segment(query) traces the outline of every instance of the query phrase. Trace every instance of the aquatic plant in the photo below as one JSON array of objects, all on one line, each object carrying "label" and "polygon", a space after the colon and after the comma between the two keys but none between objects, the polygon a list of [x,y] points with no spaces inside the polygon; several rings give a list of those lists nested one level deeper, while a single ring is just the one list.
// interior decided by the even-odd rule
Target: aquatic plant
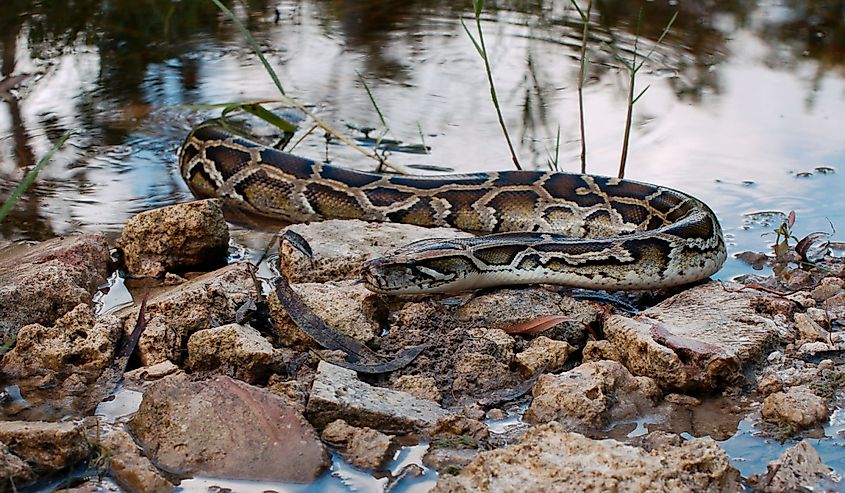
[{"label": "aquatic plant", "polygon": [[630,60],[622,55],[613,43],[606,44],[616,58],[628,72],[629,78],[626,118],[618,175],[619,179],[624,177],[629,146],[630,134],[632,124],[633,108],[636,103],[646,92],[650,88],[649,84],[641,91],[635,95],[636,76],[669,32],[677,17],[677,12],[675,12],[664,28],[661,34],[648,53],[641,56],[638,51],[639,43],[639,35],[643,12],[642,7],[639,12],[632,54]]},{"label": "aquatic plant", "polygon": [[[580,62],[579,75],[577,83],[577,88],[579,104],[579,118],[581,149],[581,173],[586,173],[586,148],[585,119],[583,93],[583,87],[586,76],[589,61],[586,52],[588,36],[590,15],[592,8],[592,0],[588,1],[586,13],[581,9],[576,0],[571,0],[572,4],[579,14],[583,24],[580,52]],[[559,144],[559,129],[558,127],[558,146]]]},{"label": "aquatic plant", "polygon": [[62,146],[73,132],[67,130],[54,145],[25,176],[12,193],[4,202],[0,208],[0,222],[2,222],[17,202],[34,182],[41,170],[45,167],[52,157]]},{"label": "aquatic plant", "polygon": [[507,127],[505,123],[496,92],[489,59],[483,35],[483,30],[481,24],[481,15],[484,5],[484,0],[472,0],[472,3],[478,39],[475,38],[462,18],[460,20],[463,27],[473,44],[478,53],[484,62],[486,72],[492,101],[497,113],[498,120],[501,127],[511,154],[512,160],[515,166],[518,170],[522,169],[515,151],[513,147]]}]

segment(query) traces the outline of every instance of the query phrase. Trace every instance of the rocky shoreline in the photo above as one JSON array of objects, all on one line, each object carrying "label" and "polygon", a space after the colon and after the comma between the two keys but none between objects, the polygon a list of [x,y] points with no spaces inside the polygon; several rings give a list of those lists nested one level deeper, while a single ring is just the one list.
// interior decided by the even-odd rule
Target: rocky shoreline
[{"label": "rocky shoreline", "polygon": [[[551,286],[499,289],[448,296],[394,298],[374,295],[357,282],[362,262],[419,238],[466,236],[460,231],[354,221],[330,221],[285,228],[308,245],[308,251],[281,236],[276,267],[307,306],[324,324],[385,357],[425,343],[423,353],[396,371],[370,374],[343,367],[346,353],[322,347],[291,318],[283,301],[247,261],[225,264],[230,235],[219,202],[209,199],[146,212],[131,219],[116,244],[120,262],[113,262],[110,243],[100,234],[84,234],[0,250],[0,336],[10,347],[0,362],[0,492],[67,477],[65,491],[97,491],[101,482],[113,480],[126,492],[167,492],[193,476],[308,483],[329,469],[332,450],[360,469],[377,473],[400,445],[429,443],[423,464],[440,473],[434,491],[741,491],[744,487],[773,492],[842,490],[842,477],[825,465],[809,439],[825,435],[822,428],[845,399],[845,288],[842,258],[828,257],[811,268],[790,268],[775,277],[748,279],[742,284],[714,281],[672,293],[646,293],[603,300]],[[759,431],[775,439],[797,441],[764,474],[743,478],[716,441],[731,435],[740,419],[751,418]],[[137,281],[134,304],[98,316],[91,300],[117,266]],[[111,402],[115,390],[137,394],[139,405],[115,420],[95,411]],[[520,422],[503,433],[490,432],[490,423],[523,412]],[[421,475],[420,464],[387,478],[390,485]],[[123,374],[121,350],[135,345],[127,373]],[[139,324],[143,329],[136,346],[129,337]],[[726,408],[715,413],[707,409],[710,401]],[[632,433],[645,420],[649,433]]]}]

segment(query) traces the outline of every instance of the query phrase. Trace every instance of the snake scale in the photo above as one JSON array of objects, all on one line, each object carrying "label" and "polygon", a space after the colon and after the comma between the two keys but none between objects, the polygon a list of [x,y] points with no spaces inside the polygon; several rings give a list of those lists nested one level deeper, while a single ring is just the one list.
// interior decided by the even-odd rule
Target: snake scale
[{"label": "snake scale", "polygon": [[428,239],[412,243],[394,253],[368,262],[364,271],[364,284],[375,292],[393,294],[448,292],[492,286],[537,283],[562,284],[580,288],[613,290],[666,288],[703,280],[719,270],[727,255],[720,225],[712,210],[698,199],[669,188],[629,180],[561,172],[515,171],[484,172],[458,175],[418,176],[369,173],[317,162],[271,148],[234,133],[214,120],[195,126],[179,150],[180,172],[196,197],[220,197],[251,213],[297,222],[337,219],[399,222],[429,227],[448,226],[481,234],[469,239]]}]

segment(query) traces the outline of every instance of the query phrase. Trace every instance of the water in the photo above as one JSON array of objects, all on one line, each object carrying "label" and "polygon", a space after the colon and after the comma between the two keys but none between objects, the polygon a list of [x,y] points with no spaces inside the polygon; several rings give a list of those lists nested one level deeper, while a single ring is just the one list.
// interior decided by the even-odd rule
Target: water
[{"label": "water", "polygon": [[[790,209],[797,212],[796,236],[845,226],[845,138],[845,19],[840,1],[647,2],[637,29],[638,3],[607,0],[594,10],[588,54],[591,61],[584,91],[589,172],[616,175],[624,128],[628,78],[610,49],[629,57],[635,42],[641,54],[655,48],[651,59],[636,76],[637,91],[649,88],[635,106],[626,177],[674,187],[698,196],[713,207],[723,224],[731,253],[766,250],[774,238],[770,233]],[[7,195],[30,167],[67,129],[75,132],[0,228],[0,239],[43,239],[79,231],[117,232],[134,213],[191,199],[174,166],[175,151],[190,127],[215,112],[189,110],[182,106],[277,97],[276,88],[239,33],[208,1],[18,0],[4,7],[0,28],[0,197]],[[457,19],[470,14],[469,5],[442,0],[353,2],[248,0],[246,7],[230,4],[261,45],[289,95],[306,104],[330,125],[357,138],[364,135],[348,128],[381,127],[358,74],[365,79],[390,127],[388,137],[431,147],[429,155],[393,152],[388,159],[401,163],[451,168],[459,172],[513,167],[490,100],[483,66]],[[512,0],[489,5],[482,23],[504,115],[524,167],[545,170],[560,132],[559,166],[577,172],[580,165],[579,115],[576,87],[581,24],[568,1]],[[783,448],[766,443],[741,424],[737,436],[724,443],[745,474],[761,471]],[[369,169],[374,165],[347,147],[326,144],[317,131],[295,149],[301,155]],[[336,461],[325,488],[382,489],[384,481],[363,474],[344,477],[344,464]],[[250,225],[234,224],[233,256],[260,257],[266,235],[249,233]],[[816,444],[830,464],[842,469],[842,417],[837,414],[826,439]],[[128,301],[117,277],[112,290],[101,297],[105,312]],[[751,269],[732,257],[718,276],[727,279]],[[653,45],[676,8],[680,14],[662,45]],[[197,490],[209,486],[197,478]]]}]

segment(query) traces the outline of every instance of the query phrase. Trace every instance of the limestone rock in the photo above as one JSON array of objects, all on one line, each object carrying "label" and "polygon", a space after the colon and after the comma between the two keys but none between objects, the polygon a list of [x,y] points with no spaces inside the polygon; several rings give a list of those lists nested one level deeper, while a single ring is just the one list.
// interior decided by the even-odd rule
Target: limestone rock
[{"label": "limestone rock", "polygon": [[622,363],[634,374],[652,377],[665,389],[679,391],[712,390],[739,378],[741,368],[765,355],[770,348],[786,330],[785,326],[758,312],[761,294],[728,291],[731,285],[712,282],[682,292],[642,312],[635,317],[616,315],[609,317],[604,326],[605,337],[619,351]]},{"label": "limestone rock", "polygon": [[102,370],[110,365],[120,337],[120,327],[119,320],[112,316],[104,316],[99,320],[95,320],[92,309],[86,304],[79,304],[71,311],[56,321],[54,327],[45,327],[39,324],[25,326],[19,332],[15,347],[6,354],[2,361],[2,372],[8,376],[15,378],[36,376],[51,372],[58,373],[65,377],[73,373],[85,375],[90,383],[96,380]]},{"label": "limestone rock", "polygon": [[104,237],[99,234],[83,234],[76,236],[53,239],[33,245],[20,244],[4,248],[0,253],[0,341],[15,336],[21,327],[36,323],[47,326],[82,302],[91,305],[93,295],[106,280],[111,259],[108,246]]},{"label": "limestone rock", "polygon": [[344,456],[350,463],[359,468],[364,469],[375,470],[385,461],[391,445],[391,437],[385,434],[367,427],[361,428],[350,426],[344,420],[340,419],[328,424],[321,434],[322,439],[330,443],[344,447]]},{"label": "limestone rock", "polygon": [[169,471],[185,476],[200,475],[228,478],[273,481],[311,482],[329,466],[329,456],[313,429],[295,409],[270,392],[224,376],[204,381],[191,381],[183,375],[175,375],[156,382],[147,389],[138,412],[130,422],[130,428],[152,462]]},{"label": "limestone rock", "polygon": [[331,220],[307,224],[297,224],[286,227],[283,231],[291,231],[301,236],[310,246],[312,253],[312,259],[286,241],[280,243],[279,267],[291,283],[311,283],[360,278],[363,266],[367,260],[385,255],[416,240],[441,237],[446,238],[471,237],[471,234],[450,228],[427,228],[406,224],[384,223],[375,223],[356,220]]},{"label": "limestone rock", "polygon": [[29,465],[20,458],[9,451],[5,443],[0,442],[0,489],[11,483],[19,485],[34,478],[35,475]]},{"label": "limestone rock", "polygon": [[496,359],[508,365],[513,359],[515,342],[514,338],[509,335],[501,329],[490,329],[483,327],[474,327],[467,330],[467,337],[489,342],[493,346]]},{"label": "limestone rock", "polygon": [[58,423],[34,421],[0,421],[0,443],[4,444],[10,452],[24,461],[34,469],[42,473],[49,473],[58,471],[74,465],[87,457],[89,452],[89,446],[82,424],[77,422],[64,422]]},{"label": "limestone rock", "polygon": [[625,367],[615,361],[597,361],[583,364],[569,371],[558,375],[542,374],[532,389],[533,400],[525,415],[525,420],[531,423],[544,423],[552,421],[560,421],[573,430],[603,429],[616,420],[636,417],[654,405],[661,396],[652,379],[632,376]]},{"label": "limestone rock", "polygon": [[447,415],[446,411],[430,400],[417,398],[408,393],[372,386],[359,380],[355,372],[326,362],[321,360],[311,391],[306,410],[309,420],[320,429],[336,419],[343,419],[352,426],[368,426],[379,430],[406,431],[416,428],[433,425],[437,420]]},{"label": "limestone rock", "polygon": [[111,429],[104,435],[102,443],[111,453],[109,466],[110,474],[123,489],[130,493],[168,493],[174,490],[175,486],[166,479],[142,452],[127,432],[121,429]]},{"label": "limestone rock", "polygon": [[508,362],[504,362],[492,355],[473,351],[460,354],[454,361],[454,380],[451,387],[455,393],[473,395],[489,392],[494,389],[506,388],[513,384],[512,374],[509,370]]},{"label": "limestone rock", "polygon": [[799,341],[811,342],[815,342],[819,341],[826,342],[830,340],[830,333],[813,320],[805,313],[796,313],[794,316],[795,324],[798,331],[798,335]]},{"label": "limestone rock", "polygon": [[727,454],[710,438],[693,439],[678,446],[661,447],[650,452],[609,439],[593,440],[576,433],[567,432],[563,425],[553,422],[529,429],[520,443],[504,448],[482,453],[456,476],[441,476],[432,493],[482,492],[513,493],[530,491],[569,492],[644,491],[653,492],[677,492],[681,491],[716,492],[740,491],[739,473],[730,466]]},{"label": "limestone rock", "polygon": [[770,395],[764,400],[761,412],[764,419],[788,425],[796,429],[804,429],[825,423],[828,419],[829,411],[823,398],[816,395],[807,387],[802,385],[789,388],[786,392],[778,392]]},{"label": "limestone rock", "polygon": [[432,377],[416,375],[402,375],[395,381],[394,386],[396,389],[410,394],[421,399],[428,399],[440,403],[442,400],[442,396],[436,384],[436,380]]},{"label": "limestone rock", "polygon": [[833,470],[825,465],[818,453],[807,441],[802,441],[788,449],[776,460],[768,464],[766,474],[751,476],[750,481],[756,490],[772,493],[785,493],[803,491],[828,491],[818,487],[820,482],[832,480]]},{"label": "limestone rock", "polygon": [[531,376],[538,370],[545,367],[546,371],[550,372],[554,372],[562,369],[566,361],[569,357],[576,349],[566,341],[561,341],[550,339],[544,336],[538,336],[530,342],[527,348],[523,351],[516,355],[516,364],[522,372],[523,376]]},{"label": "limestone rock", "polygon": [[[378,335],[380,328],[377,318],[380,311],[384,310],[377,296],[362,285],[349,281],[340,282],[292,284],[291,287],[314,313],[329,326],[340,332],[365,343],[371,341]],[[272,319],[284,342],[289,346],[311,345],[311,339],[303,333],[290,318],[274,292],[270,292],[268,299]]]},{"label": "limestone rock", "polygon": [[[260,289],[254,276],[254,269],[249,263],[241,262],[204,274],[177,286],[170,286],[149,298],[147,302],[146,312],[147,326],[138,344],[138,351],[142,365],[149,366],[168,360],[178,365],[182,363],[183,349],[194,332],[235,321],[236,310],[249,300],[257,302],[261,299]],[[140,304],[119,311],[115,314],[124,321],[127,335],[134,329]]]},{"label": "limestone rock", "polygon": [[204,371],[219,369],[226,374],[251,383],[255,383],[266,379],[274,366],[274,350],[272,344],[268,341],[256,330],[251,327],[233,323],[196,332],[188,339],[188,351],[187,366],[194,371]]},{"label": "limestone rock", "polygon": [[123,252],[123,259],[129,273],[138,277],[161,277],[168,271],[208,265],[217,266],[225,264],[228,248],[229,234],[219,200],[209,199],[174,205],[144,212],[132,217],[125,226],[116,246]]}]

